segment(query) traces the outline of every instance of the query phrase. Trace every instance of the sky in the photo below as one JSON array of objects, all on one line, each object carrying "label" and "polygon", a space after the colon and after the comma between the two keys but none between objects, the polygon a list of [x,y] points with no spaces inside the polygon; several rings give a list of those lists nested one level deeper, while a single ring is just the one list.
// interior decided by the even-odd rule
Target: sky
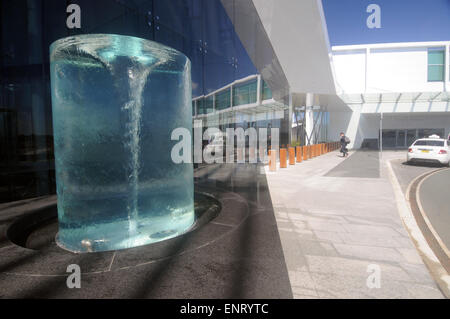
[{"label": "sky", "polygon": [[[409,42],[436,41],[450,41],[450,0],[322,0],[331,45],[344,45],[378,43]],[[371,13],[367,13],[366,9],[371,4],[378,4],[381,9],[381,28],[368,29],[366,22]]]}]

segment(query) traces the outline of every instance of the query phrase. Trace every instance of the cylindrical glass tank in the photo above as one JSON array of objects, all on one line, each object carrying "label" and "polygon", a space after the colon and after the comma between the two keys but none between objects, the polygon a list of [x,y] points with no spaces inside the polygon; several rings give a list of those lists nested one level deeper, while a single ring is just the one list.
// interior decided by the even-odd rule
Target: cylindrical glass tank
[{"label": "cylindrical glass tank", "polygon": [[171,158],[171,150],[176,141],[171,141],[171,133],[176,128],[192,129],[191,102],[191,76],[189,59],[178,51],[154,42],[134,37],[104,34],[91,34],[64,38],[53,43],[50,48],[51,78],[59,231],[57,242],[63,248],[77,252],[105,251],[139,246],[181,235],[194,223],[193,183],[193,163],[175,164]]}]

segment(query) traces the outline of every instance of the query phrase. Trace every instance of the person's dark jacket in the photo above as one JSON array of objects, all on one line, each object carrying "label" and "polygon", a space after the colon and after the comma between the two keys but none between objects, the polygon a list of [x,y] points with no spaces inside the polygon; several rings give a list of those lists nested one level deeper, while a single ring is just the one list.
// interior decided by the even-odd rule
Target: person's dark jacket
[{"label": "person's dark jacket", "polygon": [[347,152],[348,154],[347,144],[348,144],[346,136],[345,135],[341,137],[340,142],[341,147],[340,152],[344,154],[344,156]]}]

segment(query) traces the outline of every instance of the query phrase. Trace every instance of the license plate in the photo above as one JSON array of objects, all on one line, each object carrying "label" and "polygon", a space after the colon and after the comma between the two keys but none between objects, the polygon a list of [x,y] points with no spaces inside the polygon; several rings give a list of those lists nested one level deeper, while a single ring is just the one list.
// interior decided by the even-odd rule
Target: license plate
[{"label": "license plate", "polygon": [[422,150],[422,153],[429,153],[429,150]]}]

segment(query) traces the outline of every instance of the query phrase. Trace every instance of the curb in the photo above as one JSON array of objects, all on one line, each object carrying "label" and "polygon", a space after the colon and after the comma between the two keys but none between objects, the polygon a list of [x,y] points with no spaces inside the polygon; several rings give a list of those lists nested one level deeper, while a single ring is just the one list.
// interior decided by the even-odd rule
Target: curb
[{"label": "curb", "polygon": [[[393,160],[387,160],[386,162],[391,183],[394,191],[398,212],[402,221],[422,259],[428,268],[432,277],[436,282],[441,291],[446,298],[450,298],[450,276],[440,260],[436,255],[418,224],[417,216],[413,213],[411,196],[406,197],[401,188],[397,178],[392,168],[391,161]],[[420,175],[413,180],[408,187],[407,194],[410,194],[417,189],[412,187],[421,178],[436,171],[432,171]]]}]

